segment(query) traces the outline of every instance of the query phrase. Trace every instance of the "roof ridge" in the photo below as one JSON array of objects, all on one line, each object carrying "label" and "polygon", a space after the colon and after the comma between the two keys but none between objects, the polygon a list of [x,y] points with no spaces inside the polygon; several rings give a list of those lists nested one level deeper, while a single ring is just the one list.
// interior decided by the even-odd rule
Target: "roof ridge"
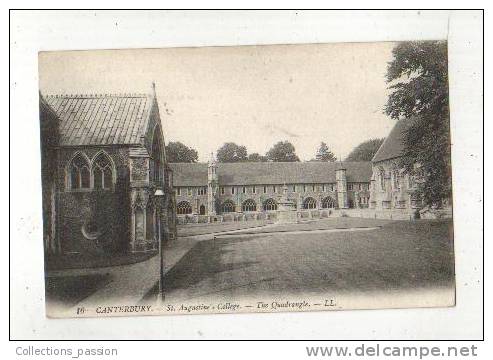
[{"label": "roof ridge", "polygon": [[[258,161],[239,161],[237,162],[217,162],[218,166],[226,164],[233,164],[237,165],[246,164],[266,164],[264,165],[273,164],[294,164],[292,165],[301,164],[311,164],[315,165],[326,164],[333,164],[335,165],[340,163],[339,161],[335,162],[321,161],[301,161],[293,162],[285,161],[287,162],[267,161],[262,162]],[[203,164],[207,165],[209,163],[204,161],[197,162],[173,162],[169,164],[179,164],[194,165]],[[362,161],[342,161],[343,164],[356,164],[371,163],[371,161],[366,161],[360,160]]]}]

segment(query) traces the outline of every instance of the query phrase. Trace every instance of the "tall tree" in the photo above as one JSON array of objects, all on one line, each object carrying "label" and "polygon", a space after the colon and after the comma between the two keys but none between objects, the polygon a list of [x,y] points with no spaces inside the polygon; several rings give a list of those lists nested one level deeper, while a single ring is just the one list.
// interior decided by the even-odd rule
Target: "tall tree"
[{"label": "tall tree", "polygon": [[245,146],[238,145],[232,142],[226,143],[217,150],[217,158],[218,162],[228,163],[229,162],[239,162],[247,160],[247,150]]},{"label": "tall tree", "polygon": [[181,162],[190,163],[194,163],[198,161],[198,154],[196,150],[187,146],[180,142],[169,142],[165,148],[167,159],[168,162],[173,163]]},{"label": "tall tree", "polygon": [[295,147],[288,141],[280,141],[273,146],[266,154],[267,159],[271,161],[278,162],[296,162],[301,160],[298,157],[295,152]]},{"label": "tall tree", "polygon": [[361,143],[352,150],[351,153],[347,156],[346,161],[371,161],[373,157],[385,139],[381,139],[377,138],[375,139],[371,139]]},{"label": "tall tree", "polygon": [[248,155],[248,161],[253,162],[266,162],[267,160],[266,156],[261,155],[258,153],[252,153]]},{"label": "tall tree", "polygon": [[404,119],[411,122],[403,134],[404,149],[401,163],[406,172],[417,178],[417,195],[421,197],[427,206],[440,206],[443,200],[451,197],[451,173],[448,88],[447,43],[443,41],[425,41],[423,42],[406,42],[398,44],[393,50],[393,60],[388,64],[387,79],[391,91],[385,109],[386,114],[395,119]]},{"label": "tall tree", "polygon": [[315,157],[315,161],[329,162],[333,162],[337,160],[337,159],[333,152],[329,150],[329,148],[325,142],[321,142],[321,143],[318,149]]}]

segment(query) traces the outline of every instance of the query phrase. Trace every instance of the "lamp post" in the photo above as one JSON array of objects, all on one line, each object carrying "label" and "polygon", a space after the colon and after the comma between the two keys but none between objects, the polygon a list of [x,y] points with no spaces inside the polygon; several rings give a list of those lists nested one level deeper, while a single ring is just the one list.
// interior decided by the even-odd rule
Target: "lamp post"
[{"label": "lamp post", "polygon": [[165,194],[162,189],[156,189],[154,196],[156,197],[159,211],[158,222],[158,237],[159,247],[160,265],[159,284],[158,297],[158,301],[162,301],[165,299],[164,288],[164,243],[163,245],[164,240],[162,234],[161,227],[162,207]]}]

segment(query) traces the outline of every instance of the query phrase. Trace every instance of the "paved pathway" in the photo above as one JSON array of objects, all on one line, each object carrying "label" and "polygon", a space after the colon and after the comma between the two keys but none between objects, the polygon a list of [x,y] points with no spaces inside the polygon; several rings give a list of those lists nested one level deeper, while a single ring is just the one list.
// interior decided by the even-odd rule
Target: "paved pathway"
[{"label": "paved pathway", "polygon": [[[84,269],[50,270],[46,275],[51,278],[64,277],[83,277],[87,275],[105,275],[106,281],[102,282],[102,286],[74,306],[74,308],[79,307],[90,307],[94,305],[127,304],[133,305],[139,303],[145,295],[149,293],[159,280],[159,256],[157,255],[145,261],[133,264],[107,267]],[[191,229],[185,229],[185,232],[189,231],[200,235],[182,237],[168,244],[164,249],[165,259],[165,274],[171,269],[194,247],[197,242],[212,239],[215,234],[224,232],[226,230],[232,231],[257,227],[266,225],[265,223],[255,222],[235,224],[233,226],[198,226]]]}]

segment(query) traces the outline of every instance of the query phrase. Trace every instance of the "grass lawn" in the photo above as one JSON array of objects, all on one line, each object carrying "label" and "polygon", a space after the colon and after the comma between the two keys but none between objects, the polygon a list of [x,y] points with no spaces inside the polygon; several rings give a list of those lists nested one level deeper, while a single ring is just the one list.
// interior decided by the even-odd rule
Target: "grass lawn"
[{"label": "grass lawn", "polygon": [[[169,300],[186,300],[211,297],[237,299],[255,294],[273,296],[343,292],[361,293],[379,291],[398,291],[421,288],[454,287],[454,264],[452,222],[448,220],[421,220],[413,222],[347,218],[338,218],[303,224],[287,225],[269,229],[283,232],[264,233],[266,228],[258,228],[259,234],[220,236],[214,240],[202,241],[196,244],[166,276],[166,293]],[[382,226],[375,230],[347,232],[310,232],[290,234],[291,230],[329,229]]]}]

